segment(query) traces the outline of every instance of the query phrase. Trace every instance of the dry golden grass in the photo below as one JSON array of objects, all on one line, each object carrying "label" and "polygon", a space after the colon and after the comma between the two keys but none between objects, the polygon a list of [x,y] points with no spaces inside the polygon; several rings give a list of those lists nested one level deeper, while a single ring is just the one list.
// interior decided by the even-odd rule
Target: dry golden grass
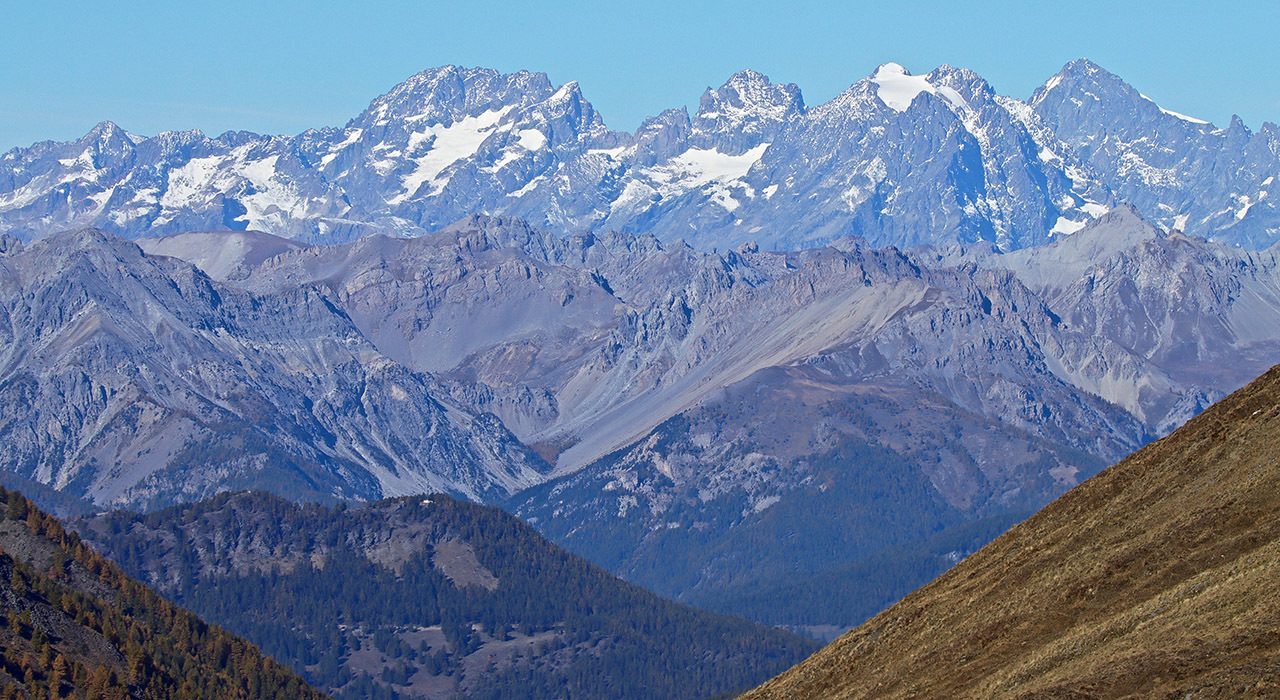
[{"label": "dry golden grass", "polygon": [[1087,481],[929,584],[772,681],[744,696],[744,700],[828,698],[1095,698],[1144,697],[1213,698],[1280,697],[1280,370],[1279,366],[1174,432]]}]

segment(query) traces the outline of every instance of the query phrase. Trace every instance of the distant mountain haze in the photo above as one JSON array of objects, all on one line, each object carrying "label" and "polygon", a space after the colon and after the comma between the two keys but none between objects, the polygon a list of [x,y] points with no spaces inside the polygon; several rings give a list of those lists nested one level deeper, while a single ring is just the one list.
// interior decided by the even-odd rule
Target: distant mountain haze
[{"label": "distant mountain haze", "polygon": [[[1233,389],[1278,355],[1280,290],[1275,257],[1163,232],[1122,206],[1051,245],[1001,254],[990,245],[878,249],[857,238],[792,254],[755,249],[712,254],[645,235],[610,233],[559,236],[511,219],[471,217],[435,235],[404,240],[375,236],[348,244],[312,247],[259,233],[209,232],[130,242],[96,231],[60,234],[25,245],[12,240],[0,262],[6,330],[5,470],[103,506],[157,507],[243,487],[267,489],[293,499],[330,501],[441,491],[510,508],[564,546],[667,596],[796,627],[848,626],[941,571],[1013,522]],[[837,607],[759,607],[755,590],[788,588],[805,576],[890,556],[893,584]]]}]

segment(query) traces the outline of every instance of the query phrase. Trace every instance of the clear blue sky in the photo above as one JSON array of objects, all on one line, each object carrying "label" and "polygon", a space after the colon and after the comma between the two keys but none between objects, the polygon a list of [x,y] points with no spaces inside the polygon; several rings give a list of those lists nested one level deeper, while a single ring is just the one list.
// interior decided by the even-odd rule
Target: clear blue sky
[{"label": "clear blue sky", "polygon": [[557,84],[576,79],[611,128],[633,130],[643,117],[672,106],[695,105],[702,90],[745,67],[800,86],[809,105],[823,102],[888,60],[921,74],[942,63],[972,68],[987,78],[999,92],[1023,98],[1072,58],[1090,57],[1168,108],[1223,125],[1237,112],[1251,128],[1280,119],[1280,3],[1252,1],[1225,4],[1198,2],[818,2],[756,3],[713,0],[507,3],[485,2],[139,2],[5,1],[0,33],[0,151],[44,139],[74,139],[104,119],[146,136],[167,129],[199,128],[212,135],[236,128],[265,133],[296,133],[306,128],[343,124],[389,87],[424,68],[448,63],[543,71]]}]

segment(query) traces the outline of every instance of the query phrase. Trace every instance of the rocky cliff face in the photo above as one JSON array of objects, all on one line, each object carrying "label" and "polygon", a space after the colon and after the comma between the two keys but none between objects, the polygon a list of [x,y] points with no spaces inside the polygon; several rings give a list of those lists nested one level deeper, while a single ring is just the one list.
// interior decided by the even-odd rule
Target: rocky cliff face
[{"label": "rocky cliff face", "polygon": [[201,497],[238,484],[273,489],[299,499],[368,498],[387,493],[445,490],[481,498],[495,490],[508,493],[537,481],[539,460],[519,446],[496,418],[459,410],[430,378],[401,366],[377,351],[334,303],[316,288],[297,288],[273,297],[254,296],[211,280],[197,268],[174,258],[147,256],[134,244],[97,230],[50,236],[0,260],[3,414],[0,431],[5,441],[4,469],[101,504],[147,506]]},{"label": "rocky cliff face", "polygon": [[[439,490],[506,504],[566,545],[672,596],[721,595],[748,567],[764,576],[861,556],[1037,507],[1231,391],[1280,352],[1280,274],[1272,251],[1251,253],[1157,229],[1123,206],[1052,245],[1003,254],[990,244],[897,250],[846,237],[827,247],[782,254],[747,246],[722,255],[627,232],[560,236],[512,219],[473,216],[432,236],[404,239],[374,236],[338,246],[304,246],[258,233],[189,233],[135,244],[97,231],[52,236],[23,247],[15,241],[0,261],[7,406],[0,426],[13,446],[5,469],[97,502],[150,506],[244,486],[267,488],[294,498],[372,497]],[[836,522],[853,535],[816,554],[792,545],[779,531],[820,543]],[[662,554],[675,548],[703,562],[694,573]],[[968,545],[934,553],[937,566]]]},{"label": "rocky cliff face", "polygon": [[1159,225],[1256,250],[1276,242],[1280,218],[1267,195],[1280,171],[1280,147],[1273,124],[1253,134],[1237,120],[1224,130],[1162,109],[1115,76],[1084,60],[1071,63],[1026,101],[999,95],[973,71],[944,66],[920,76],[888,63],[827,103],[807,107],[798,89],[748,70],[705,92],[692,116],[684,108],[664,111],[631,134],[610,131],[574,82],[555,88],[543,74],[444,67],[421,72],[379,97],[345,126],[272,137],[234,131],[212,138],[197,132],[168,132],[146,139],[104,122],[77,142],[41,143],[0,156],[0,230],[28,241],[64,229],[94,226],[132,238],[211,229],[256,230],[313,243],[349,242],[372,232],[409,237],[431,232],[472,213],[515,216],[555,233],[605,229],[652,233],[665,242],[683,239],[702,250],[731,250],[746,242],[781,250],[825,245],[845,235],[858,235],[877,245],[955,244],[988,241],[1005,251],[1038,245],[1075,231],[1116,203],[1130,202]]},{"label": "rocky cliff face", "polygon": [[1099,174],[1116,199],[1134,204],[1144,215],[1166,228],[1251,249],[1264,248],[1276,243],[1277,211],[1269,195],[1279,174],[1280,134],[1273,123],[1265,123],[1257,133],[1251,132],[1237,116],[1226,129],[1164,109],[1119,78],[1086,59],[1074,61],[1035,92],[1028,105],[1068,148]]}]

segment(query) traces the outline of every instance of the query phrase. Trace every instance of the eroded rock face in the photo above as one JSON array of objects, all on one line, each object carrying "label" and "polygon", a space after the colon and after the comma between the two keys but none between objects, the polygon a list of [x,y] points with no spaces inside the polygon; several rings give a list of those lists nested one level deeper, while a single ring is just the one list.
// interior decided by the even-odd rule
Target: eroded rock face
[{"label": "eroded rock face", "polygon": [[72,143],[45,142],[0,155],[0,231],[25,240],[90,225],[135,239],[195,230],[248,229],[313,243],[348,242],[373,232],[415,237],[477,212],[516,216],[555,233],[608,229],[652,233],[665,242],[682,239],[703,250],[731,250],[746,242],[781,251],[825,245],[845,235],[862,236],[876,246],[989,242],[1006,251],[1038,245],[1078,229],[1116,203],[1130,202],[1159,225],[1257,250],[1277,241],[1280,215],[1267,195],[1280,171],[1280,141],[1270,123],[1253,135],[1238,119],[1225,129],[1164,110],[1110,73],[1087,61],[1075,61],[1025,101],[999,95],[974,71],[943,66],[919,77],[889,63],[824,104],[807,107],[796,85],[778,85],[754,71],[743,71],[704,93],[694,114],[673,108],[645,121],[634,134],[610,131],[574,82],[555,88],[543,74],[443,67],[420,72],[378,98],[345,126],[280,137],[230,131],[213,139],[198,132],[167,132],[145,139],[106,122]]},{"label": "eroded rock face", "polygon": [[537,481],[538,459],[523,449],[496,419],[459,410],[429,377],[403,367],[378,352],[321,289],[300,287],[271,297],[255,296],[213,281],[192,265],[173,258],[147,256],[132,243],[96,230],[50,236],[0,260],[0,293],[3,297],[3,401],[4,469],[103,505],[151,506],[203,497],[239,485],[271,489],[299,499],[368,498],[387,493],[445,490],[481,498],[495,489],[508,493]]},{"label": "eroded rock face", "polygon": [[1034,93],[1028,105],[1067,147],[1099,174],[1117,200],[1133,203],[1147,218],[1166,228],[1249,249],[1267,248],[1277,242],[1278,212],[1268,192],[1275,189],[1280,141],[1275,125],[1267,122],[1256,134],[1250,131],[1237,116],[1226,129],[1163,108],[1118,77],[1086,59],[1071,62]]}]

